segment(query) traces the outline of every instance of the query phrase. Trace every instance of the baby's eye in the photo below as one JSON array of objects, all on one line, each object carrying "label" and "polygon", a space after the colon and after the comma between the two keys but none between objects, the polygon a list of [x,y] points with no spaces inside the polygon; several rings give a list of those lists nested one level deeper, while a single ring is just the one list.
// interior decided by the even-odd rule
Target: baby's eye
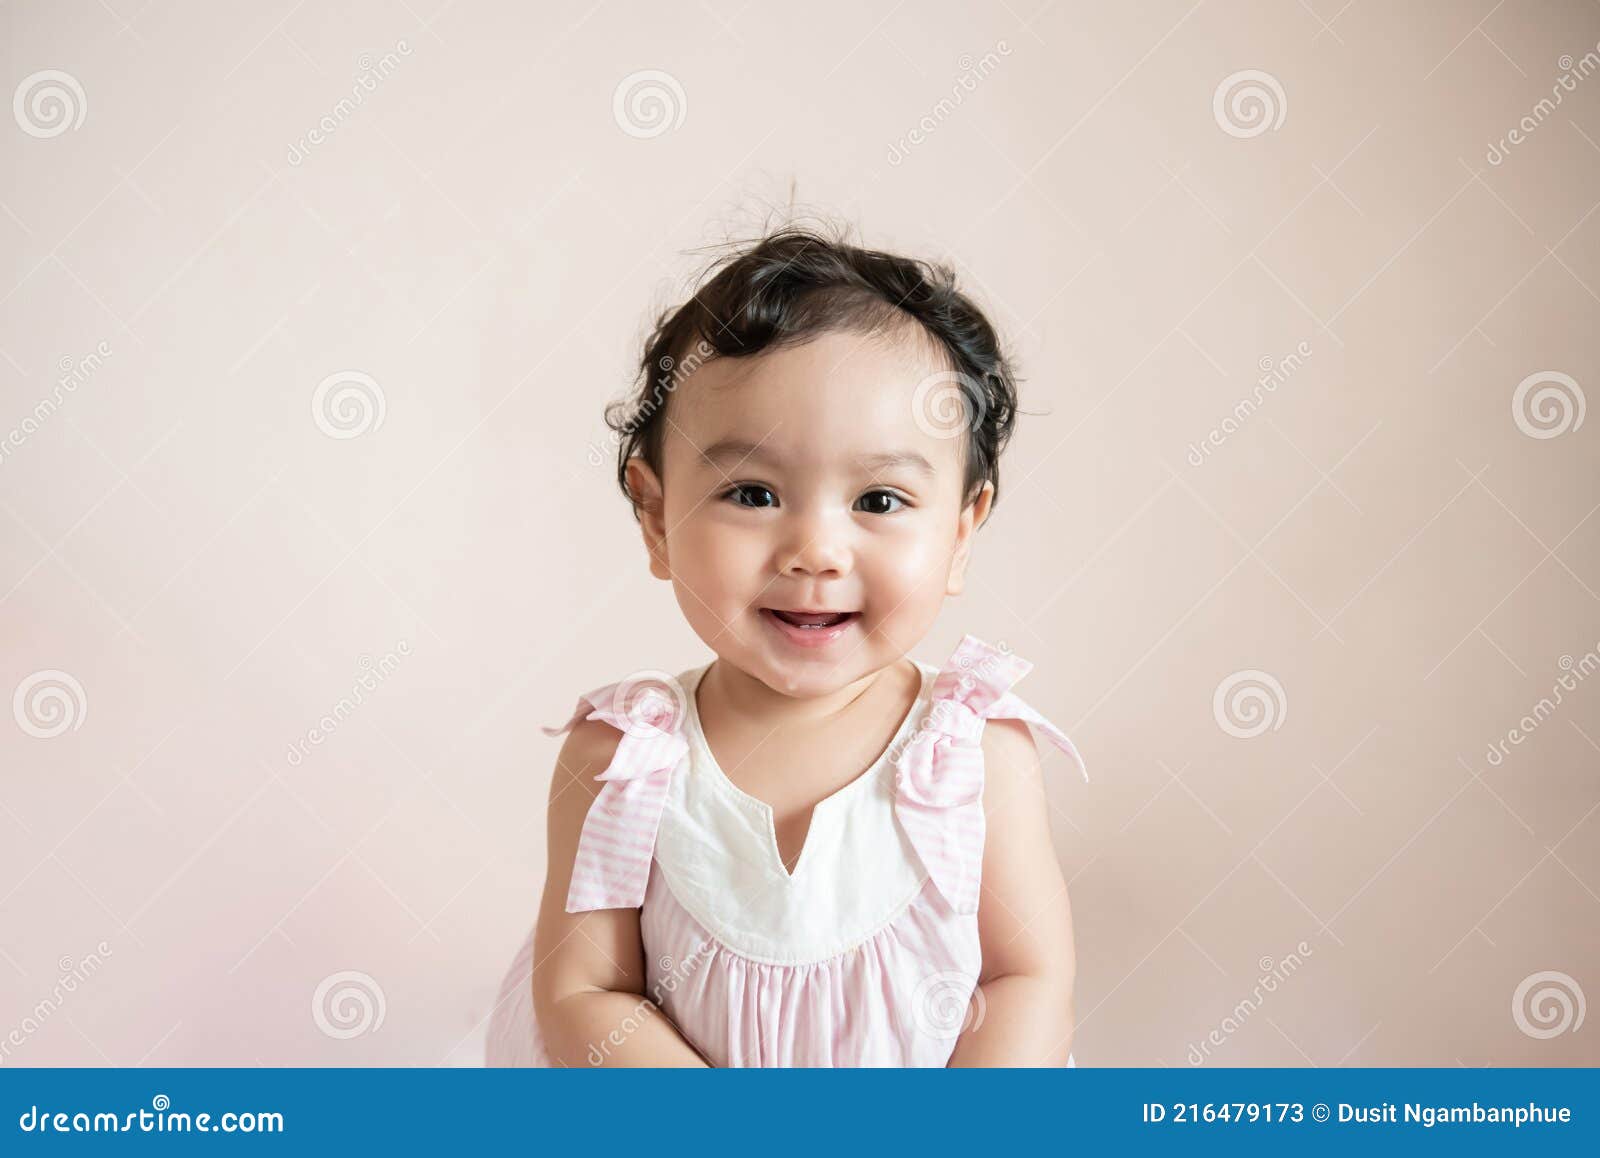
[{"label": "baby's eye", "polygon": [[904,500],[894,493],[884,490],[875,490],[865,494],[857,501],[858,508],[872,514],[889,514],[905,506]]},{"label": "baby's eye", "polygon": [[767,488],[758,484],[739,484],[724,494],[724,498],[731,499],[735,504],[758,509],[777,505],[776,496]]}]

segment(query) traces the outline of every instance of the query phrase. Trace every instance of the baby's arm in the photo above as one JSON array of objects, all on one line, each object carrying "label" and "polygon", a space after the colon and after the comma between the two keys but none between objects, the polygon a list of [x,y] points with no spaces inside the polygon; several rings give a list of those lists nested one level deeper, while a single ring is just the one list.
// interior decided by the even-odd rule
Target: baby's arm
[{"label": "baby's arm", "polygon": [[621,735],[609,725],[597,720],[579,722],[564,743],[552,781],[548,813],[548,871],[535,937],[532,988],[535,1012],[545,1047],[555,1063],[576,1066],[706,1066],[705,1062],[658,1007],[643,995],[647,984],[638,909],[607,909],[568,914],[565,907],[577,846],[587,812],[600,787],[592,778],[607,768]]},{"label": "baby's arm", "polygon": [[1074,1026],[1073,994],[1075,962],[1071,916],[1066,886],[1052,843],[1041,763],[1027,724],[1011,719],[989,720],[983,733],[986,829],[979,922],[983,962],[980,978],[981,1016],[958,1039],[949,1066],[1061,1066],[1067,1062]]}]

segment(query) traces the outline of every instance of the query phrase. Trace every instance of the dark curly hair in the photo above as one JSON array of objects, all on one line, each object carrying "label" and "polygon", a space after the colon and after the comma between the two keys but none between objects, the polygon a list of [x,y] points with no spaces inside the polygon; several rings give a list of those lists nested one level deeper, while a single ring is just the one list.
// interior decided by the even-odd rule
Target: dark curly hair
[{"label": "dark curly hair", "polygon": [[935,399],[920,392],[917,405],[926,411],[959,403],[958,421],[966,428],[964,502],[972,502],[986,480],[994,484],[998,498],[998,460],[1013,431],[1017,404],[1016,379],[994,328],[980,309],[957,288],[951,267],[851,245],[842,230],[835,236],[790,224],[731,251],[712,265],[689,300],[661,314],[645,344],[636,388],[629,398],[606,407],[606,423],[618,436],[617,479],[638,518],[638,501],[628,488],[626,465],[636,454],[660,475],[667,397],[697,368],[716,357],[745,357],[803,342],[827,332],[883,334],[915,321],[948,363],[948,373],[936,377],[944,388]]}]

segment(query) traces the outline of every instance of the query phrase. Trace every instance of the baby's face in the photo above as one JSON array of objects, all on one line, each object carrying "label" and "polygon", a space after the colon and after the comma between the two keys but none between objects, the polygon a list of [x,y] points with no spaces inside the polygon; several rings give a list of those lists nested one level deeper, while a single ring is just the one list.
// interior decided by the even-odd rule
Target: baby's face
[{"label": "baby's face", "polygon": [[[700,367],[672,393],[666,414],[662,478],[637,458],[629,468],[633,492],[646,500],[641,518],[655,576],[671,580],[686,620],[719,657],[785,695],[815,696],[835,691],[899,660],[929,631],[946,596],[960,592],[972,532],[987,514],[992,491],[988,484],[974,503],[962,505],[965,427],[917,417],[918,384],[946,368],[920,340],[827,333],[807,342],[745,359],[716,358]],[[936,382],[933,397],[949,388]]]}]

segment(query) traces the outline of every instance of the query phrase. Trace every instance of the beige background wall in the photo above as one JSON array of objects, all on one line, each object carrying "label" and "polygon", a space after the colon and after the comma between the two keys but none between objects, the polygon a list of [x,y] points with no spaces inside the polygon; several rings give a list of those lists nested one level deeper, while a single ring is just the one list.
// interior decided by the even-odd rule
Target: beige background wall
[{"label": "beige background wall", "polygon": [[[12,2],[0,6],[0,70],[13,110],[0,126],[0,741],[0,1035],[6,1064],[470,1064],[500,975],[530,922],[543,871],[543,799],[556,746],[537,726],[565,718],[577,693],[642,667],[687,668],[707,655],[653,579],[611,476],[601,405],[624,388],[647,316],[682,292],[701,246],[756,227],[791,201],[856,221],[868,241],[953,260],[1016,344],[1030,410],[1005,466],[1003,500],[979,544],[973,584],[915,654],[936,663],[970,630],[1037,662],[1022,692],[1075,736],[1094,783],[1046,755],[1079,933],[1082,1064],[1596,1064],[1600,983],[1600,517],[1600,397],[1600,8],[1591,3],[1295,3],[681,5],[298,4]],[[366,672],[365,702],[317,745],[307,735]],[[315,1002],[353,984],[354,1035]]]}]

